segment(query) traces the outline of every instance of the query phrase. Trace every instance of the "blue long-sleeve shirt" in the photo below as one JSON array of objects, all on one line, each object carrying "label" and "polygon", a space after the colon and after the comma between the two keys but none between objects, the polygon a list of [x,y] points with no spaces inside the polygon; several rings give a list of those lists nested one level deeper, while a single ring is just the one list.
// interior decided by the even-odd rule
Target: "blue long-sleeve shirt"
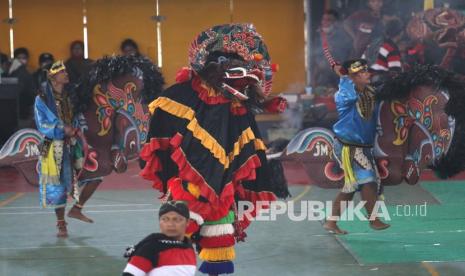
[{"label": "blue long-sleeve shirt", "polygon": [[55,140],[64,140],[64,125],[62,121],[49,109],[40,96],[37,96],[35,100],[34,109],[34,115],[36,124],[38,131],[48,138]]},{"label": "blue long-sleeve shirt", "polygon": [[366,119],[361,116],[357,107],[357,101],[359,100],[359,96],[355,89],[353,81],[348,76],[341,76],[339,84],[339,89],[335,96],[335,101],[337,110],[339,117],[337,122],[333,126],[333,130],[339,140],[349,144],[370,146],[373,145],[376,132],[376,126],[377,114],[379,106],[376,104],[370,117]]}]

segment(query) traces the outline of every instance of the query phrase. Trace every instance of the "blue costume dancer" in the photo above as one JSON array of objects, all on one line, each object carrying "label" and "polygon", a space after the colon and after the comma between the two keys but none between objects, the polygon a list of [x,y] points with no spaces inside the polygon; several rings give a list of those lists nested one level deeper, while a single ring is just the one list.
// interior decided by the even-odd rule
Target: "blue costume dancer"
[{"label": "blue costume dancer", "polygon": [[[35,102],[35,117],[37,128],[45,137],[41,146],[40,168],[39,173],[40,177],[39,181],[40,185],[40,206],[57,208],[66,206],[67,194],[71,191],[72,185],[72,178],[73,174],[71,166],[70,151],[69,143],[65,143],[65,136],[64,123],[58,114],[54,103],[56,98],[49,92],[46,99],[38,95]],[[47,106],[47,102],[52,103]]]},{"label": "blue costume dancer", "polygon": [[41,206],[55,208],[55,212],[57,217],[58,237],[67,237],[67,230],[64,215],[68,194],[73,191],[73,181],[75,174],[76,161],[78,156],[74,154],[75,150],[76,141],[73,137],[76,130],[72,127],[73,119],[72,105],[68,94],[65,90],[65,85],[69,82],[65,67],[61,61],[57,61],[50,69],[48,75],[49,81],[42,83],[40,94],[36,98],[34,108],[34,112],[37,129],[44,135],[44,139],[41,145],[41,155],[39,161],[39,172],[40,202]]},{"label": "blue costume dancer", "polygon": [[[373,155],[373,146],[376,130],[376,123],[379,106],[375,101],[374,96],[374,91],[370,86],[366,86],[362,92],[356,92],[354,82],[347,74],[340,77],[339,90],[335,95],[335,101],[339,117],[338,121],[334,124],[333,129],[336,135],[334,147],[334,153],[336,158],[345,171],[345,185],[342,192],[350,193],[359,190],[363,184],[373,182],[379,183],[379,179]],[[342,161],[347,159],[347,163]]]},{"label": "blue costume dancer", "polygon": [[345,185],[333,203],[332,216],[328,218],[324,226],[328,230],[337,234],[346,234],[347,232],[338,228],[337,221],[341,214],[341,202],[352,201],[355,191],[360,191],[370,218],[370,226],[377,230],[385,229],[390,226],[377,219],[372,213],[377,199],[381,191],[379,178],[373,152],[373,147],[376,131],[376,123],[379,106],[376,102],[374,91],[370,85],[370,75],[365,60],[360,59],[346,61],[342,68],[338,65],[334,66],[335,72],[340,76],[339,91],[334,95],[339,118],[333,127],[336,137],[334,145],[334,156],[344,170]]}]

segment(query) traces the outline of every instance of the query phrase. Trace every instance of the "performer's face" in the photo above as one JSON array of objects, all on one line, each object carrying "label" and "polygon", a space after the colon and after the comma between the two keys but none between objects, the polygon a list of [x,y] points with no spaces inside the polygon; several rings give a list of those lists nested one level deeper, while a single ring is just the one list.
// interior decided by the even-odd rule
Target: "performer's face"
[{"label": "performer's face", "polygon": [[66,70],[63,70],[57,73],[53,76],[53,81],[58,84],[65,84],[69,83],[69,78],[67,73]]},{"label": "performer's face", "polygon": [[363,70],[359,72],[351,75],[351,77],[354,82],[357,86],[364,86],[370,84],[371,75],[367,70]]},{"label": "performer's face", "polygon": [[161,233],[165,234],[166,236],[178,239],[183,239],[184,236],[186,231],[188,220],[184,217],[177,213],[173,211],[167,213],[162,215],[159,220],[160,227]]}]

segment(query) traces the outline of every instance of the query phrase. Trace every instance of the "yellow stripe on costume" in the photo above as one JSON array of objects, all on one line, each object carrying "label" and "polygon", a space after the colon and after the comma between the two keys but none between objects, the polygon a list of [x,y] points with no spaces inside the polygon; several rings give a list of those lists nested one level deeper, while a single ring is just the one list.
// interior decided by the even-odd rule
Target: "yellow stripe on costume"
[{"label": "yellow stripe on costume", "polygon": [[260,139],[255,139],[254,141],[254,145],[256,150],[261,150],[265,151],[267,148],[263,141]]},{"label": "yellow stripe on costume", "polygon": [[200,194],[200,190],[198,186],[194,184],[189,182],[187,186],[187,188],[188,192],[194,196],[194,197],[199,198]]},{"label": "yellow stripe on costume", "polygon": [[230,261],[235,259],[235,252],[234,247],[220,247],[218,248],[202,248],[201,253],[200,251],[199,257],[201,260],[208,261]]},{"label": "yellow stripe on costume", "polygon": [[228,158],[230,163],[232,163],[236,156],[238,156],[243,148],[250,142],[254,142],[254,146],[256,150],[261,150],[265,151],[266,147],[264,143],[261,139],[257,139],[254,134],[251,128],[249,127],[243,131],[233,147],[233,149],[229,154]]},{"label": "yellow stripe on costume", "polygon": [[154,113],[155,109],[159,108],[168,113],[177,117],[189,120],[187,127],[193,134],[196,138],[200,140],[201,144],[211,152],[215,158],[217,158],[221,164],[222,164],[226,167],[228,165],[227,162],[225,150],[223,148],[208,132],[199,125],[197,120],[195,117],[195,112],[189,107],[170,99],[166,97],[160,97],[148,105],[150,113]]},{"label": "yellow stripe on costume", "polygon": [[356,179],[351,164],[350,147],[346,145],[344,145],[342,149],[342,164],[344,172],[344,181],[345,179],[344,189],[348,188],[356,183]]},{"label": "yellow stripe on costume", "polygon": [[46,208],[47,206],[46,202],[47,202],[46,198],[47,184],[56,184],[57,181],[59,181],[59,177],[57,165],[55,160],[54,151],[54,142],[49,147],[47,155],[41,157],[40,162],[41,171],[40,172],[40,182],[42,185],[42,207]]},{"label": "yellow stripe on costume", "polygon": [[58,177],[58,173],[57,166],[55,161],[54,152],[54,144],[52,143],[49,148],[47,155],[41,159],[41,174],[50,176],[51,177]]},{"label": "yellow stripe on costume", "polygon": [[230,165],[237,155],[239,155],[243,147],[247,144],[253,141],[256,150],[266,150],[266,146],[262,140],[255,137],[253,132],[250,127],[243,131],[238,139],[235,143],[231,152],[227,155],[224,149],[213,136],[212,136],[204,129],[200,125],[195,117],[195,111],[189,107],[175,101],[166,97],[158,97],[156,100],[149,104],[149,110],[152,115],[157,108],[158,108],[176,117],[185,119],[189,121],[187,128],[192,132],[194,137],[198,139],[205,148],[209,150],[216,159],[223,165],[226,170]]}]

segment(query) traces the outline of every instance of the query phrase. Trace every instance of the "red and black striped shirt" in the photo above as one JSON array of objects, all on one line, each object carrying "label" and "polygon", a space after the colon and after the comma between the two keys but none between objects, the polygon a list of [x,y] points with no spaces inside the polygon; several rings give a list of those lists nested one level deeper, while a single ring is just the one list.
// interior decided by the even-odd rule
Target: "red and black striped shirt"
[{"label": "red and black striped shirt", "polygon": [[191,276],[195,275],[196,267],[196,256],[192,245],[187,238],[183,241],[174,240],[163,234],[156,233],[148,236],[135,246],[135,250],[131,255],[128,263],[123,272],[123,276],[141,276],[143,275],[158,276],[162,275],[167,276],[171,275],[176,276]]},{"label": "red and black striped shirt", "polygon": [[386,38],[379,48],[376,60],[370,67],[373,71],[396,72],[400,72],[402,69],[400,52],[396,44],[390,39]]}]

